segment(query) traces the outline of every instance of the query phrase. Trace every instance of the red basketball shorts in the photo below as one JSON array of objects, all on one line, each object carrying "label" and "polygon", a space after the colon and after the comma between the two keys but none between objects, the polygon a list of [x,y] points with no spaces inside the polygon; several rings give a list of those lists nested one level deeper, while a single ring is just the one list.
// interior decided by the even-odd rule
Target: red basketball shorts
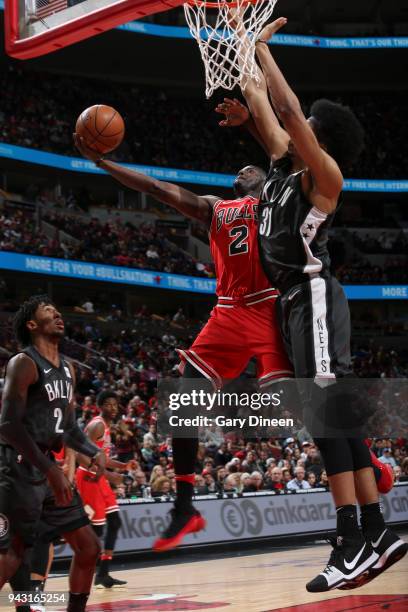
[{"label": "red basketball shorts", "polygon": [[106,522],[106,515],[119,510],[119,508],[115,494],[105,476],[103,476],[97,481],[88,480],[91,476],[91,472],[79,466],[76,472],[76,484],[84,505],[86,511],[92,524],[97,525],[104,525]]},{"label": "red basketball shorts", "polygon": [[275,300],[278,293],[274,290],[267,290],[256,297],[248,296],[239,300],[224,298],[220,298],[216,307],[212,310],[209,320],[188,350],[177,349],[181,358],[180,371],[184,371],[184,366],[187,361],[214,384],[217,390],[227,381],[237,378],[244,371],[252,356],[257,360],[257,377],[262,388],[273,382],[293,376],[293,369],[285,351],[275,313]]}]

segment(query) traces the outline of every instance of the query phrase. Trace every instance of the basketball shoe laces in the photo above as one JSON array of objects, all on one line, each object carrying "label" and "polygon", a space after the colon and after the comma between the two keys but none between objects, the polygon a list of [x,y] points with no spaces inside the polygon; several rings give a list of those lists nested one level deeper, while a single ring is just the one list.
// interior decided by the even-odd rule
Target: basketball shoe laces
[{"label": "basketball shoe laces", "polygon": [[322,573],[324,574],[328,574],[332,573],[334,568],[337,567],[337,563],[340,557],[344,556],[343,547],[343,538],[341,537],[333,538],[335,537],[328,537],[326,542],[330,543],[333,548],[326,566]]}]

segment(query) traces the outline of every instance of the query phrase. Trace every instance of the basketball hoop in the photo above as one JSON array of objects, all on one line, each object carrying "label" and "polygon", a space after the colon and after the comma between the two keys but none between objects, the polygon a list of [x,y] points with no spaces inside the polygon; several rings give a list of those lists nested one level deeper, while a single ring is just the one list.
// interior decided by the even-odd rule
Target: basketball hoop
[{"label": "basketball hoop", "polygon": [[[206,88],[206,97],[209,98],[218,87],[231,90],[240,83],[244,90],[247,81],[254,79],[259,83],[259,70],[256,63],[255,52],[255,42],[265,24],[272,15],[277,0],[222,0],[218,1],[188,0],[184,5],[185,17],[191,33],[198,43],[205,70]],[[231,8],[239,15],[240,24],[237,30],[232,22]]]}]

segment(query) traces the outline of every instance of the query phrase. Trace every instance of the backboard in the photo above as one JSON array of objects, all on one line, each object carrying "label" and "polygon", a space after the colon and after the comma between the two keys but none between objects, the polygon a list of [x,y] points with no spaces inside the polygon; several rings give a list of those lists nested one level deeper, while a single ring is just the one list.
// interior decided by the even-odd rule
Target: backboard
[{"label": "backboard", "polygon": [[6,52],[13,57],[24,59],[35,57],[48,53],[113,28],[119,25],[145,16],[150,14],[167,10],[182,4],[184,0],[5,0],[5,28]]}]

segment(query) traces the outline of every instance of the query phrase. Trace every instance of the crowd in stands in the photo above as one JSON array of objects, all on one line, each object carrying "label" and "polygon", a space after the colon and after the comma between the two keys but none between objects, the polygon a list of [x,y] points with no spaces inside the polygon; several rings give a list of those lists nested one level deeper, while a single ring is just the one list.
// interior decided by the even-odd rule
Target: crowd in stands
[{"label": "crowd in stands", "polygon": [[355,261],[338,266],[335,271],[336,276],[341,283],[346,285],[351,284],[361,285],[368,284],[404,284],[408,283],[408,260],[394,259],[390,258],[385,261],[383,265],[376,265],[365,259]]},{"label": "crowd in stands", "polygon": [[402,231],[398,232],[383,231],[377,236],[368,233],[364,235],[360,232],[352,232],[352,238],[355,246],[362,252],[366,254],[406,254],[408,251],[408,233]]},{"label": "crowd in stands", "polygon": [[372,345],[368,347],[353,346],[353,369],[355,374],[361,378],[405,378],[408,374],[408,364],[406,360],[407,355],[401,356],[397,351],[379,346]]},{"label": "crowd in stands", "polygon": [[[47,211],[42,213],[42,220],[53,227],[47,233],[38,229],[38,221],[32,213],[20,210],[6,210],[0,217],[0,250],[24,253],[31,253],[51,257],[102,263],[127,267],[213,278],[214,274],[214,264],[200,262],[174,244],[151,224],[145,223],[135,226],[128,222],[122,222],[116,217],[104,222],[96,218],[68,216],[60,212]],[[408,282],[408,260],[389,256],[382,265],[374,264],[361,256],[350,262],[344,263],[344,246],[342,240],[338,240],[335,233],[331,241],[331,250],[334,273],[342,284],[399,284]],[[359,248],[365,242],[359,238]],[[196,225],[194,234],[198,236]]]},{"label": "crowd in stands", "polygon": [[[9,64],[0,77],[2,96],[0,104],[0,140],[4,142],[67,155],[77,155],[72,143],[72,133],[77,116],[88,106],[102,102],[118,109],[126,120],[126,141],[113,157],[120,161],[219,172],[234,173],[249,162],[264,165],[268,162],[258,147],[243,130],[218,128],[219,117],[212,111],[218,100],[207,102],[200,98],[195,99],[184,92],[174,95],[161,90],[119,83],[107,88],[104,81],[39,72],[14,64]],[[329,94],[332,99],[348,104],[355,110],[366,131],[366,149],[356,168],[347,172],[350,177],[403,179],[408,163],[405,133],[401,129],[407,113],[407,103],[404,96],[385,92],[365,94]],[[305,111],[320,93],[302,95]]]},{"label": "crowd in stands", "polygon": [[[124,462],[134,457],[137,461],[137,467],[127,474],[118,491],[120,496],[140,497],[150,495],[161,497],[175,492],[175,486],[171,439],[166,436],[157,425],[158,412],[162,401],[157,392],[157,379],[177,377],[179,358],[175,348],[185,348],[190,344],[191,338],[180,338],[175,331],[145,335],[135,329],[116,334],[102,331],[94,318],[87,323],[67,322],[67,337],[62,347],[63,353],[71,357],[78,366],[76,392],[78,424],[83,428],[98,411],[96,398],[101,391],[112,390],[117,394],[120,410],[117,420],[112,425],[113,454]],[[226,492],[252,492],[267,489],[276,493],[328,486],[327,477],[318,450],[306,435],[283,439],[275,435],[247,441],[237,432],[224,433],[216,428],[211,428],[202,435],[197,456],[195,494]],[[391,463],[397,478],[408,480],[407,436],[398,440],[399,432],[408,431],[408,402],[401,397],[401,406],[391,412],[388,430],[390,439],[375,442],[374,449],[383,462]],[[400,378],[408,375],[407,362],[396,351],[373,346],[367,348],[355,347],[353,353],[354,370],[358,377],[381,378]],[[0,344],[6,351],[15,352],[16,346],[9,336],[2,336]]]},{"label": "crowd in stands", "polygon": [[[335,274],[342,284],[402,284],[408,282],[408,259],[406,255],[408,251],[408,234],[403,230],[396,231],[384,230],[378,233],[339,229],[333,231],[333,236],[329,244]],[[346,258],[346,250],[350,251],[352,248],[354,256],[350,260],[350,252]],[[383,257],[372,257],[378,255]],[[379,227],[384,227],[380,223]]]},{"label": "crowd in stands", "polygon": [[[144,223],[136,227],[129,223],[122,223],[119,218],[108,222],[102,222],[95,218],[87,221],[82,217],[77,219],[54,213],[43,214],[43,220],[56,229],[46,233],[38,229],[36,218],[32,214],[21,211],[8,212],[0,216],[0,250],[41,255],[45,256],[102,263],[127,267],[198,276],[209,278],[214,277],[213,265],[196,261],[187,253],[171,242],[151,224]],[[59,229],[65,233],[64,237],[60,236]]]},{"label": "crowd in stands", "polygon": [[387,337],[392,336],[399,337],[408,335],[408,320],[405,313],[391,314],[389,312],[385,318],[383,313],[375,313],[371,310],[367,310],[362,313],[352,313],[352,326],[354,334],[358,335],[362,335],[368,338],[377,337]]}]

